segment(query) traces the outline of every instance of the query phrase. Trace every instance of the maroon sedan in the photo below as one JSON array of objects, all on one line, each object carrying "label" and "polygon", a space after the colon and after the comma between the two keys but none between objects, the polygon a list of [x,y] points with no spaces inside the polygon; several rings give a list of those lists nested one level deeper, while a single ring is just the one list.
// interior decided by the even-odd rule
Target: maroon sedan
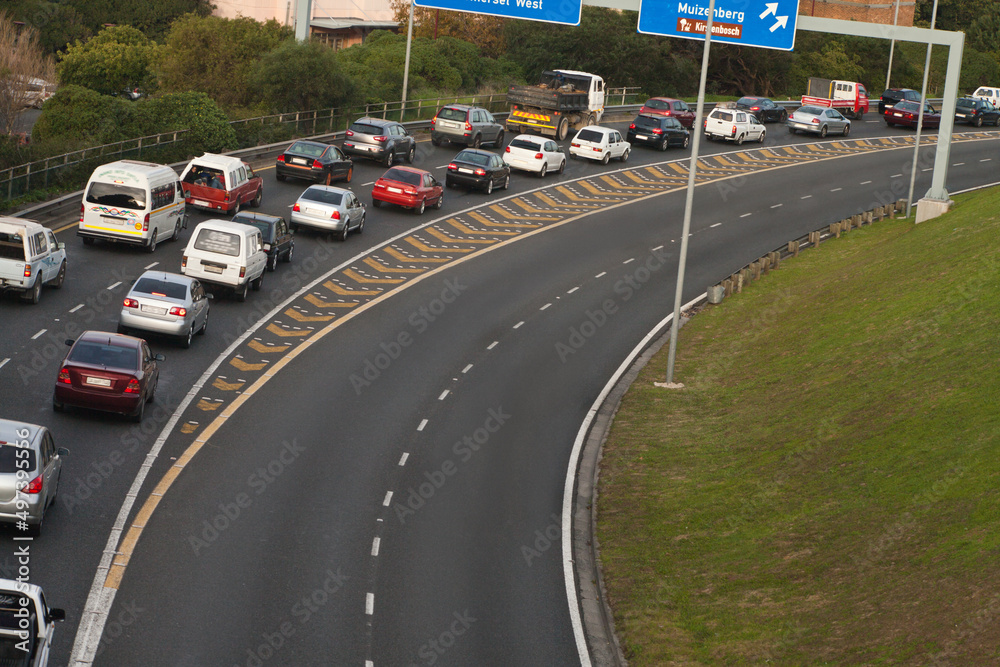
[{"label": "maroon sedan", "polygon": [[655,97],[647,100],[639,112],[640,115],[653,115],[673,117],[678,119],[684,127],[691,128],[695,118],[695,113],[684,101],[671,98],[661,97]]},{"label": "maroon sedan", "polygon": [[372,191],[373,205],[378,208],[384,202],[412,209],[418,214],[422,214],[428,205],[440,209],[443,203],[444,194],[442,184],[427,171],[408,167],[392,167],[382,175],[375,183]]},{"label": "maroon sedan", "polygon": [[[886,124],[891,127],[897,125],[916,128],[920,109],[919,102],[904,100],[896,103],[891,107],[886,109],[884,117]],[[922,124],[923,129],[935,129],[940,127],[941,115],[929,103],[925,103]]]},{"label": "maroon sedan", "polygon": [[158,378],[157,361],[164,361],[163,355],[152,353],[145,340],[130,336],[98,331],[86,331],[76,341],[66,340],[71,347],[59,370],[52,405],[57,412],[69,405],[129,415],[135,422],[141,422],[145,404],[153,400]]}]

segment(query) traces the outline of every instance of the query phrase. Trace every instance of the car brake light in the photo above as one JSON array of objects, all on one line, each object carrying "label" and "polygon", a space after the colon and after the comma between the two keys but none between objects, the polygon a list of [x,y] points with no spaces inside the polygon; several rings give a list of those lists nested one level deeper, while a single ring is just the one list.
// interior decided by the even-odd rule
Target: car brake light
[{"label": "car brake light", "polygon": [[505,152],[509,153],[511,152],[509,144],[505,149]]},{"label": "car brake light", "polygon": [[317,160],[314,160],[312,164],[312,168],[317,169],[322,169],[323,167],[322,163]]},{"label": "car brake light", "polygon": [[85,211],[85,207],[82,203],[81,205],[80,214],[80,221],[82,224],[83,220]]},{"label": "car brake light", "polygon": [[187,261],[187,257],[183,255],[182,256],[182,268],[185,268],[186,266]]},{"label": "car brake light", "polygon": [[818,118],[813,118],[811,121],[812,124],[818,124],[819,122]]},{"label": "car brake light", "polygon": [[57,378],[57,382],[65,384],[71,384],[70,375],[68,369],[64,367],[60,371]]},{"label": "car brake light", "polygon": [[591,149],[596,152],[602,152],[602,149],[599,147],[595,147]]},{"label": "car brake light", "polygon": [[246,267],[241,267],[240,269],[239,276],[240,278],[244,278],[245,277]]},{"label": "car brake light", "polygon": [[149,228],[150,214],[147,213],[144,217],[142,231],[145,232],[149,231]]},{"label": "car brake light", "polygon": [[182,307],[175,306],[170,308],[169,313],[171,315],[185,317],[187,313],[186,309]]},{"label": "car brake light", "polygon": [[354,132],[350,130],[347,130],[346,132],[346,136],[349,137],[350,137],[354,136]]},{"label": "car brake light", "polygon": [[375,139],[374,140],[381,143],[386,141],[387,140],[387,136],[377,136],[373,138]]},{"label": "car brake light", "polygon": [[436,122],[436,117],[430,120],[431,125],[433,126]]},{"label": "car brake light", "polygon": [[454,163],[449,163],[447,167],[448,170],[453,171],[457,170],[458,166]]},{"label": "car brake light", "polygon": [[43,476],[40,475],[33,479],[20,489],[20,492],[26,494],[36,494],[41,492],[43,488]]},{"label": "car brake light", "polygon": [[292,209],[293,212],[300,212],[301,209],[299,203],[296,202],[293,206]]},{"label": "car brake light", "polygon": [[285,163],[285,156],[283,155],[279,155],[277,158],[277,162]]},{"label": "car brake light", "polygon": [[124,390],[124,393],[129,394],[135,394],[140,393],[141,389],[139,382],[136,378],[130,378],[126,387]]},{"label": "car brake light", "polygon": [[578,143],[571,143],[571,146],[579,148],[581,145]]},{"label": "car brake light", "polygon": [[539,160],[544,158],[544,155],[540,152],[535,154],[534,159],[535,159]]},{"label": "car brake light", "polygon": [[466,122],[465,124],[465,128],[466,132],[468,132],[472,130],[472,127],[470,123]]},{"label": "car brake light", "polygon": [[125,298],[123,303],[124,307],[131,308],[138,308],[139,306],[138,301],[134,299],[130,298]]},{"label": "car brake light", "polygon": [[750,110],[755,111],[759,111],[760,109],[760,107],[758,106],[754,106],[750,108],[752,109]]},{"label": "car brake light", "polygon": [[417,193],[416,189],[409,187],[407,187],[403,189],[405,194],[412,195],[416,195]]},{"label": "car brake light", "polygon": [[668,111],[665,111],[663,115],[668,116],[672,115],[671,114],[671,111],[667,110]]},{"label": "car brake light", "polygon": [[483,176],[487,173],[486,172],[483,168],[477,168],[474,173],[478,176]]},{"label": "car brake light", "polygon": [[629,129],[635,129],[635,123],[631,123],[629,127]]},{"label": "car brake light", "polygon": [[653,134],[658,134],[656,135],[663,134],[663,130],[660,128],[654,128],[652,131]]},{"label": "car brake light", "polygon": [[331,216],[331,219],[336,220],[340,220],[340,214],[339,210],[334,210]]},{"label": "car brake light", "polygon": [[26,263],[25,265],[23,274],[25,278],[30,278],[32,274],[31,271],[31,265],[30,263]]},{"label": "car brake light", "polygon": [[732,135],[734,135],[735,136],[737,131],[737,127],[734,125],[731,130]]}]

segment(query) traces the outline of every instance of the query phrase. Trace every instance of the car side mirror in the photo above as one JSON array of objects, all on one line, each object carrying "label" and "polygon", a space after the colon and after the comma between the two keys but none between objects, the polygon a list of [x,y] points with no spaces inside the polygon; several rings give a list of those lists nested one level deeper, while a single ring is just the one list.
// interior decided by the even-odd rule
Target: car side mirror
[{"label": "car side mirror", "polygon": [[214,295],[212,293],[208,292],[206,292],[204,296],[204,298],[208,300],[212,300],[214,299]]},{"label": "car side mirror", "polygon": [[66,338],[65,343],[67,346],[71,346],[73,345],[75,341],[72,339],[67,339]]},{"label": "car side mirror", "polygon": [[153,359],[157,361],[165,361],[165,357],[162,353],[158,353],[153,355]]},{"label": "car side mirror", "polygon": [[60,456],[66,456],[70,454],[70,452],[67,448],[63,447],[59,447],[57,450],[57,454]]},{"label": "car side mirror", "polygon": [[52,608],[48,610],[48,616],[49,620],[54,621],[64,621],[66,617],[65,610],[61,608]]}]

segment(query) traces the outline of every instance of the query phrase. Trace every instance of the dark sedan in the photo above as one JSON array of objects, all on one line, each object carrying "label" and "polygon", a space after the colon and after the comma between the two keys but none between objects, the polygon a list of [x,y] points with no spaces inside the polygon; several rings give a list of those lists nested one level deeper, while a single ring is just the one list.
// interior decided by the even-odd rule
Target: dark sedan
[{"label": "dark sedan", "polygon": [[641,143],[652,146],[664,152],[670,145],[687,149],[690,139],[690,132],[680,123],[679,119],[671,117],[640,115],[630,124],[627,135],[627,141],[631,144]]},{"label": "dark sedan", "polygon": [[757,118],[761,123],[774,122],[779,122],[784,123],[788,117],[787,109],[775,103],[769,98],[751,96],[747,96],[739,99],[736,103],[736,108],[749,112]]},{"label": "dark sedan", "polygon": [[335,146],[314,141],[299,140],[295,142],[276,158],[276,179],[283,182],[289,176],[323,183],[328,185],[335,180],[352,181],[353,165],[351,158],[344,154],[342,150]]},{"label": "dark sedan", "polygon": [[956,105],[955,118],[955,122],[966,122],[976,127],[980,127],[985,124],[992,124],[995,126],[1000,126],[1000,109],[994,106],[984,99],[968,97],[957,99]]},{"label": "dark sedan", "polygon": [[136,422],[142,422],[145,403],[153,401],[159,374],[157,362],[165,360],[162,355],[152,353],[145,339],[99,331],[86,331],[75,340],[66,340],[71,349],[62,363],[57,377],[52,407],[59,412],[67,406],[75,406],[128,415]]},{"label": "dark sedan", "polygon": [[447,166],[446,183],[447,188],[457,186],[484,190],[488,194],[492,193],[494,186],[498,186],[505,190],[509,186],[510,178],[510,167],[498,156],[488,151],[473,149],[467,149],[460,152]]},{"label": "dark sedan", "polygon": [[[904,100],[898,102],[886,111],[884,118],[887,125],[892,126],[898,125],[908,127],[916,128],[920,111],[920,103]],[[922,124],[923,129],[935,129],[940,127],[941,115],[929,103],[925,103]]]},{"label": "dark sedan", "polygon": [[246,224],[257,228],[261,231],[263,248],[267,255],[267,270],[271,271],[275,270],[279,259],[286,262],[291,262],[294,250],[294,240],[288,225],[283,217],[244,211],[233,217],[232,222]]}]

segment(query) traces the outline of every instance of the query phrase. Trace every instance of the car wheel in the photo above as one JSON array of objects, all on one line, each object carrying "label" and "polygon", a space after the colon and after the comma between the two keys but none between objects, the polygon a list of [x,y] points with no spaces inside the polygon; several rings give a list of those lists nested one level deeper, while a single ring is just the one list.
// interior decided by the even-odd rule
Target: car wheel
[{"label": "car wheel", "polygon": [[277,265],[278,253],[276,252],[269,255],[267,259],[266,270],[271,271],[275,271]]},{"label": "car wheel", "polygon": [[996,127],[1000,127],[1000,115],[998,115],[996,119],[994,121],[994,126]]},{"label": "car wheel", "polygon": [[361,220],[356,230],[359,235],[363,233],[366,220],[366,213],[362,212]]},{"label": "car wheel", "polygon": [[345,182],[349,183],[352,181],[353,175],[353,166],[351,166],[348,170],[344,179]]},{"label": "car wheel", "polygon": [[983,122],[982,116],[977,116],[973,125],[978,128],[982,126]]},{"label": "car wheel", "polygon": [[499,148],[503,147],[504,135],[503,129],[498,134],[493,146]]},{"label": "car wheel", "polygon": [[547,164],[543,163],[539,172],[538,175],[540,178],[544,178],[547,172]]},{"label": "car wheel", "polygon": [[828,130],[827,126],[823,125],[820,130],[819,134],[821,138],[825,138],[827,136]]},{"label": "car wheel", "polygon": [[294,243],[290,243],[288,251],[284,255],[283,261],[289,264],[292,260],[294,249]]},{"label": "car wheel", "polygon": [[23,301],[33,304],[37,304],[40,300],[42,285],[40,276],[35,278],[35,280],[29,291],[22,296]]},{"label": "car wheel", "polygon": [[394,149],[390,149],[387,155],[385,163],[387,167],[391,167],[394,163]]},{"label": "car wheel", "polygon": [[610,159],[610,151],[609,151],[605,153],[604,154],[601,160],[601,164],[607,165]]},{"label": "car wheel", "polygon": [[137,423],[141,423],[143,419],[144,413],[144,408],[147,401],[140,399],[137,409],[130,416],[131,421]]},{"label": "car wheel", "polygon": [[444,201],[444,192],[442,191],[437,200],[435,204],[435,209],[441,209],[443,205]]},{"label": "car wheel", "polygon": [[65,404],[58,401],[53,397],[52,405],[55,412],[65,412]]},{"label": "car wheel", "polygon": [[689,147],[690,141],[690,136],[686,135],[684,138],[682,146],[683,149],[687,149]]},{"label": "car wheel", "polygon": [[261,187],[254,198],[250,203],[251,207],[257,208],[261,205],[262,201],[263,190]]},{"label": "car wheel", "polygon": [[417,215],[421,215],[425,212],[426,206],[426,198],[420,200],[419,206],[415,207],[415,211]]},{"label": "car wheel", "polygon": [[475,149],[479,149],[481,146],[481,136],[477,134],[478,135],[475,135],[471,143],[471,147]]},{"label": "car wheel", "polygon": [[843,136],[849,136],[851,128],[851,124],[845,124],[845,126],[843,132]]},{"label": "car wheel", "polygon": [[668,149],[669,145],[669,138],[665,137],[664,138],[657,147],[660,151],[665,151]]},{"label": "car wheel", "polygon": [[52,288],[58,289],[62,287],[64,283],[66,272],[66,263],[65,261],[61,263],[59,271],[55,280],[51,284]]},{"label": "car wheel", "polygon": [[326,171],[322,179],[324,185],[329,186],[332,181],[332,171]]},{"label": "car wheel", "polygon": [[207,311],[205,317],[202,327],[198,330],[197,335],[205,335],[207,328],[209,320],[209,314]]},{"label": "car wheel", "polygon": [[157,241],[158,230],[154,228],[151,234],[150,240],[144,249],[149,253],[155,252]]},{"label": "car wheel", "polygon": [[336,235],[337,240],[342,243],[346,241],[349,234],[349,219],[345,224],[344,229]]},{"label": "car wheel", "polygon": [[415,146],[411,146],[408,152],[406,157],[406,161],[411,164],[415,161]]},{"label": "car wheel", "polygon": [[185,349],[190,348],[192,343],[194,332],[194,325],[192,322],[192,325],[187,332],[186,335],[181,338],[181,346]]},{"label": "car wheel", "polygon": [[762,131],[758,139],[758,143],[763,143],[765,139],[766,133],[766,131]]},{"label": "car wheel", "polygon": [[888,127],[893,127],[894,125],[894,123],[890,120],[887,118],[884,119],[887,126]]},{"label": "car wheel", "polygon": [[180,219],[176,224],[172,235],[170,239],[172,241],[177,241],[179,238],[182,225]]},{"label": "car wheel", "polygon": [[624,152],[622,154],[619,159],[621,162],[625,162],[628,160],[630,152],[630,148],[626,148]]},{"label": "car wheel", "polygon": [[509,173],[505,176],[504,181],[502,187],[503,190],[507,190],[509,187],[510,181],[510,177]]},{"label": "car wheel", "polygon": [[377,199],[373,199],[373,206],[376,208],[380,208],[382,205],[382,201]]},{"label": "car wheel", "polygon": [[244,282],[241,287],[236,288],[235,294],[237,301],[242,302],[246,302],[249,285],[249,282]]},{"label": "car wheel", "polygon": [[737,145],[742,145],[744,142],[745,135],[743,134],[739,134],[736,138],[734,143]]},{"label": "car wheel", "polygon": [[258,278],[250,282],[250,285],[253,291],[259,291],[261,290],[264,278],[264,273],[263,270]]},{"label": "car wheel", "polygon": [[241,203],[237,197],[233,208],[229,213],[232,215],[238,214],[240,212],[241,208]]},{"label": "car wheel", "polygon": [[566,164],[566,160],[564,157],[557,171],[558,175],[564,173],[565,168]]},{"label": "car wheel", "polygon": [[491,194],[493,190],[493,182],[492,177],[490,177],[487,182],[486,189],[486,194]]},{"label": "car wheel", "polygon": [[286,176],[280,173],[276,173],[276,179],[277,181],[282,182],[286,180]]},{"label": "car wheel", "polygon": [[782,111],[779,117],[779,123],[783,123],[787,121],[788,115],[786,110],[782,110]]},{"label": "car wheel", "polygon": [[709,142],[713,141],[713,137],[711,134],[707,133],[704,136],[705,140]]}]

